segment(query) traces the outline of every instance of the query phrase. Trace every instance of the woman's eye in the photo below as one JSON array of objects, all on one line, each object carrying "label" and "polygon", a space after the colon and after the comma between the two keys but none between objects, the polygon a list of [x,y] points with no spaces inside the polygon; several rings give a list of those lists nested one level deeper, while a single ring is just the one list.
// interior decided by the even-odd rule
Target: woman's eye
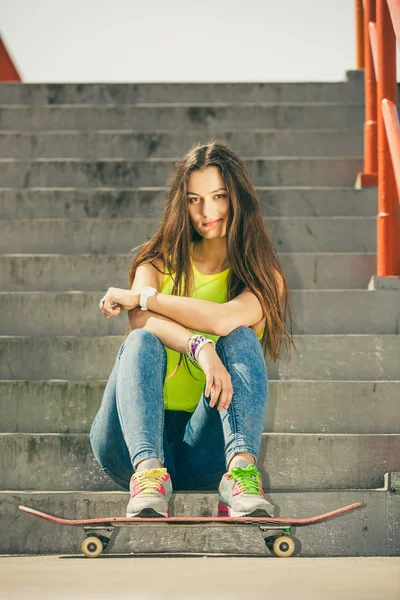
[{"label": "woman's eye", "polygon": [[[192,203],[192,201],[197,200],[198,200],[198,197],[192,197],[194,198],[189,198],[189,202]],[[223,194],[217,194],[216,196],[217,198],[221,197],[225,197],[227,195]]]}]

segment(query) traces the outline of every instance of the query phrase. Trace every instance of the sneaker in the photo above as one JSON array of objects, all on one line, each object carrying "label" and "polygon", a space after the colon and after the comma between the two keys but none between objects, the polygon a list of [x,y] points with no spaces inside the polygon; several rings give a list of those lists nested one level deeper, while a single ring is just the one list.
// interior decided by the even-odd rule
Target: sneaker
[{"label": "sneaker", "polygon": [[248,464],[245,468],[239,467],[233,467],[230,472],[225,473],[222,478],[218,489],[219,495],[218,516],[240,517],[245,516],[268,516],[273,517],[274,507],[266,500],[262,487],[262,479],[260,473],[253,464]]},{"label": "sneaker", "polygon": [[172,495],[172,485],[171,478],[166,468],[160,467],[146,470],[145,469],[137,471],[132,475],[130,482],[130,492],[131,496],[127,506],[126,517],[170,517],[170,509],[169,502]]}]

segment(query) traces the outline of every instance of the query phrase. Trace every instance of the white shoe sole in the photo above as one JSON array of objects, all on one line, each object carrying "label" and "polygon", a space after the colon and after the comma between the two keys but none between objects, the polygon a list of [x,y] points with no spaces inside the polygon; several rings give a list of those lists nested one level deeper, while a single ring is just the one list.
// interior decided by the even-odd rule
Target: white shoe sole
[{"label": "white shoe sole", "polygon": [[273,513],[264,509],[258,508],[251,511],[236,511],[232,509],[223,503],[218,503],[218,516],[233,517],[238,517],[251,516],[258,517],[256,516],[263,517],[273,517]]},{"label": "white shoe sole", "polygon": [[143,508],[137,511],[126,511],[126,518],[135,517],[150,518],[165,517],[169,517],[169,506],[166,512],[160,509],[156,509],[149,507]]}]

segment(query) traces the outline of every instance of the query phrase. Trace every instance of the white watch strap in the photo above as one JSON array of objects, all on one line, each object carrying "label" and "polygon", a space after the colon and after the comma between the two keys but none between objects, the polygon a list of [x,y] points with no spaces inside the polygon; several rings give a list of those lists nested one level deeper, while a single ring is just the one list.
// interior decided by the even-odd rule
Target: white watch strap
[{"label": "white watch strap", "polygon": [[141,310],[148,310],[147,307],[147,300],[148,296],[146,294],[142,294],[141,292],[140,298],[140,302]]},{"label": "white watch strap", "polygon": [[140,305],[142,310],[148,310],[147,305],[147,301],[148,297],[153,295],[157,293],[157,289],[150,287],[152,286],[145,286],[142,290],[142,291],[140,295]]}]

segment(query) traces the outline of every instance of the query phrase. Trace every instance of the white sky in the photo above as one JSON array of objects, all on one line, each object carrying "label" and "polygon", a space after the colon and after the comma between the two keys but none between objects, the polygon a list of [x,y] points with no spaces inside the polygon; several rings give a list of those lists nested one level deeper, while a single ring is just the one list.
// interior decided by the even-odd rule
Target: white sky
[{"label": "white sky", "polygon": [[[346,70],[356,69],[354,0],[202,0],[198,3],[182,0],[0,0],[0,33],[24,82],[150,82],[299,81],[344,81]],[[398,81],[400,74],[398,53]]]}]

